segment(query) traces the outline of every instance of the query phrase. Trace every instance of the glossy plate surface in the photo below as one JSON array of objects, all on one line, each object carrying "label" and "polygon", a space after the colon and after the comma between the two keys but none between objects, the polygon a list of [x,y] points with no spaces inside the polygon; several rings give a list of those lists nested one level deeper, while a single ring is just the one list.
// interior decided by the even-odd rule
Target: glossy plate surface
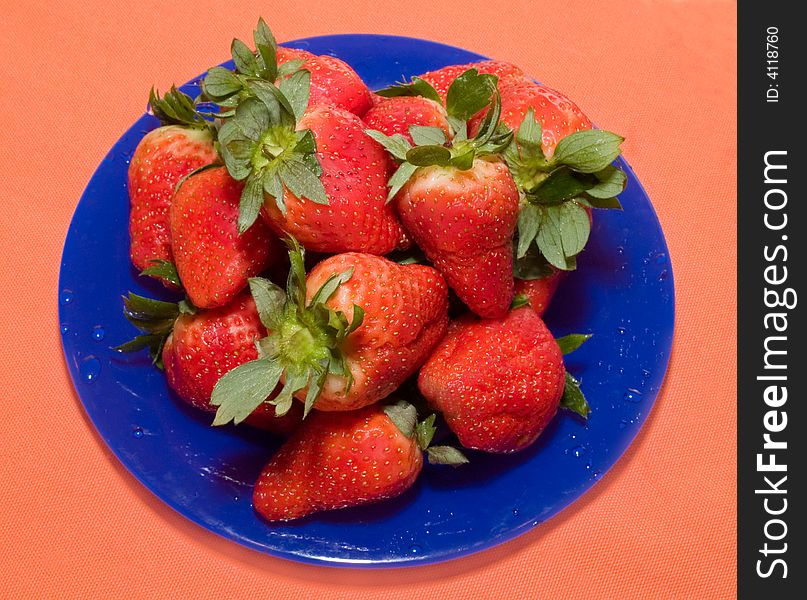
[{"label": "glossy plate surface", "polygon": [[[581,382],[593,409],[588,424],[562,411],[534,446],[514,456],[494,456],[472,453],[470,465],[456,470],[427,466],[417,483],[402,497],[373,506],[319,514],[289,525],[269,526],[257,518],[251,507],[252,484],[278,442],[246,428],[210,428],[210,416],[195,412],[169,393],[163,376],[144,355],[119,356],[109,348],[133,337],[134,329],[122,318],[120,296],[128,291],[169,298],[163,288],[138,276],[129,263],[127,172],[129,159],[142,136],[158,124],[155,118],[144,115],[121,137],[97,169],[78,205],[66,239],[60,275],[59,307],[64,353],[78,396],[105,443],[140,482],[183,516],[226,538],[277,557],[336,566],[397,566],[432,563],[479,551],[517,536],[564,509],[599,480],[633,440],[649,412],[664,378],[673,336],[674,294],[672,271],[664,237],[650,201],[629,166],[622,162],[630,181],[621,198],[625,211],[597,211],[590,243],[579,261],[579,269],[563,283],[546,318],[555,335],[591,331],[595,337],[567,359],[569,369]],[[438,67],[483,58],[464,50],[417,39],[374,35],[337,35],[298,40],[287,45],[322,54],[332,54],[350,62],[373,90]],[[184,90],[195,96],[193,81]]]}]

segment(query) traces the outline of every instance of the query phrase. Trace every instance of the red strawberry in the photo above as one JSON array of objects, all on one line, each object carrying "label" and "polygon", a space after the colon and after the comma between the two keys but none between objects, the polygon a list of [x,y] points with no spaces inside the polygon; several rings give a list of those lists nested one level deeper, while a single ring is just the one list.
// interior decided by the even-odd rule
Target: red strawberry
[{"label": "red strawberry", "polygon": [[[400,135],[388,136],[378,131],[368,130],[368,134],[381,143],[401,164],[389,182],[389,196],[394,197],[398,213],[406,229],[463,302],[480,316],[494,318],[503,316],[510,307],[513,297],[513,237],[519,212],[519,194],[508,166],[497,156],[512,140],[511,132],[499,126],[496,77],[470,70],[456,77],[449,91],[446,110],[456,134],[451,139],[441,128],[427,127],[411,128],[411,138],[415,146]],[[387,88],[382,93],[406,97],[410,94],[434,95],[435,91],[423,80],[413,79],[412,83]],[[465,133],[465,121],[490,102],[495,108],[473,139],[468,139]]]},{"label": "red strawberry", "polygon": [[372,107],[365,115],[363,119],[368,128],[380,131],[388,136],[400,134],[409,141],[413,142],[409,130],[409,125],[436,127],[442,129],[448,136],[449,128],[445,110],[441,105],[434,101],[420,96],[398,96],[400,97],[383,98]]},{"label": "red strawberry", "polygon": [[[150,102],[154,114],[160,118],[163,125],[145,135],[136,148],[130,163],[128,173],[128,187],[131,206],[129,229],[131,241],[131,259],[135,267],[142,271],[155,267],[155,261],[173,261],[169,223],[169,209],[176,185],[180,179],[195,170],[216,160],[216,154],[210,129],[193,108],[192,100],[174,88],[161,99],[153,90]],[[187,111],[184,120],[174,113],[171,118],[165,111],[166,104],[178,101]],[[162,280],[170,287],[177,287],[166,280]]]},{"label": "red strawberry", "polygon": [[316,154],[321,170],[319,179],[324,190],[327,205],[293,194],[288,185],[284,186],[280,202],[268,195],[263,204],[263,216],[278,233],[287,233],[296,237],[304,247],[314,252],[334,253],[358,251],[381,255],[408,245],[407,237],[392,207],[386,203],[386,186],[391,163],[384,149],[364,133],[365,125],[357,116],[339,108],[319,106],[305,112],[298,125],[298,130],[310,130],[316,143]]},{"label": "red strawberry", "polygon": [[[275,229],[295,236],[310,250],[326,253],[353,251],[384,254],[409,244],[392,208],[385,204],[385,190],[391,164],[383,150],[364,133],[365,126],[359,117],[339,105],[364,113],[371,103],[370,94],[362,83],[361,101],[337,102],[335,96],[358,98],[354,92],[361,80],[342,62],[327,56],[310,56],[305,52],[280,50],[282,64],[278,68],[276,45],[268,27],[261,20],[255,33],[256,55],[242,41],[233,41],[233,56],[236,72],[217,67],[209,70],[203,82],[205,97],[226,108],[218,135],[220,154],[232,177],[244,183],[239,220],[239,232],[252,226],[261,211]],[[318,104],[317,96],[326,93],[336,105]],[[305,68],[295,70],[295,56],[305,60]]]},{"label": "red strawberry", "polygon": [[293,396],[306,403],[306,413],[313,406],[324,411],[341,411],[361,408],[387,397],[418,369],[445,333],[447,325],[447,288],[440,274],[433,268],[421,265],[401,265],[374,255],[350,253],[333,256],[320,263],[305,277],[302,252],[292,239],[291,270],[286,293],[267,280],[253,279],[251,285],[262,320],[272,331],[260,344],[261,358],[235,370],[221,380],[213,395],[213,403],[220,406],[217,422],[224,423],[243,414],[280,380],[284,381],[284,390],[274,401],[280,415],[291,405]]},{"label": "red strawberry", "polygon": [[[265,336],[266,331],[260,320],[250,292],[244,291],[226,306],[206,311],[193,312],[185,303],[177,304],[152,300],[131,294],[124,299],[126,317],[145,333],[129,343],[119,347],[120,351],[134,351],[148,346],[156,363],[164,367],[168,384],[181,399],[198,409],[215,413],[216,407],[209,402],[214,386],[225,373],[244,363],[257,358],[255,341]],[[280,418],[276,417],[273,404],[263,403],[246,419],[246,423],[272,432],[287,435],[301,422],[302,406]]]},{"label": "red strawberry", "polygon": [[541,318],[529,306],[511,311],[505,318],[494,320],[478,320],[467,317],[452,323],[446,337],[420,371],[417,385],[432,407],[442,412],[448,425],[464,447],[499,453],[519,451],[534,442],[555,414],[564,391],[565,369],[560,348]]},{"label": "red strawberry", "polygon": [[[425,421],[415,427],[416,413],[411,405],[404,408],[401,404],[389,407],[371,406],[355,411],[313,414],[280,449],[264,468],[255,485],[253,497],[254,509],[268,521],[285,521],[302,517],[316,512],[366,504],[399,496],[414,483],[423,467],[423,448],[427,446],[433,433],[431,422]],[[468,461],[457,450],[445,447],[427,448],[431,462],[457,465]]]},{"label": "red strawberry", "polygon": [[276,46],[276,58],[278,66],[285,64],[291,61],[302,60],[304,61],[315,57],[316,55],[303,49],[290,48],[282,46]]},{"label": "red strawberry", "polygon": [[253,503],[255,510],[269,521],[283,521],[298,518],[315,512],[365,504],[400,495],[412,485],[422,469],[423,455],[414,438],[406,437],[379,406],[371,406],[360,410],[335,413],[316,413],[306,420],[296,434],[283,445],[264,468],[255,485]]},{"label": "red strawberry", "polygon": [[[545,258],[552,267],[565,271],[575,269],[577,256],[584,248],[588,239],[591,225],[591,208],[621,208],[616,196],[623,190],[627,180],[623,172],[611,163],[619,156],[622,137],[607,131],[592,129],[592,123],[573,102],[558,92],[530,81],[519,81],[501,87],[501,122],[515,130],[515,142],[505,150],[504,155],[524,200],[519,222],[517,258],[523,261],[535,240],[538,251],[532,256]],[[471,132],[485,123],[477,115],[469,125]]]},{"label": "red strawberry", "polygon": [[242,184],[232,179],[224,167],[212,167],[194,174],[183,182],[177,190],[170,211],[170,222],[175,262],[178,274],[192,303],[198,308],[210,308],[225,305],[247,285],[248,278],[264,270],[275,258],[277,251],[275,238],[264,224],[260,223],[239,236],[237,223]]},{"label": "red strawberry", "polygon": [[451,167],[433,166],[420,168],[396,196],[396,203],[402,222],[432,263],[445,277],[448,283],[466,305],[480,316],[494,318],[503,316],[509,308],[514,296],[512,239],[517,221],[519,198],[515,184],[505,164],[496,159],[475,159],[471,169],[463,170]]},{"label": "red strawberry", "polygon": [[372,105],[371,93],[366,85],[352,67],[342,60],[333,56],[323,55],[315,55],[309,52],[278,47],[277,57],[279,66],[291,60],[302,60],[306,61],[298,68],[308,70],[311,74],[311,88],[308,106],[312,107],[323,104],[338,107],[360,116],[364,115]]},{"label": "red strawberry", "polygon": [[543,278],[527,280],[515,278],[515,295],[520,295],[525,297],[528,303],[539,316],[542,316],[548,307],[554,295],[563,276],[564,271],[553,268],[551,274]]},{"label": "red strawberry", "polygon": [[479,73],[497,75],[500,87],[512,81],[518,81],[525,78],[525,74],[519,67],[502,61],[486,60],[477,62],[458,65],[450,65],[418,76],[433,86],[444,102],[449,88],[458,76],[470,69],[476,69]]},{"label": "red strawberry", "polygon": [[[574,103],[561,93],[540,84],[527,80],[522,80],[500,85],[501,99],[501,121],[512,129],[518,129],[531,107],[536,119],[542,125],[542,148],[547,158],[551,157],[558,142],[563,138],[573,133],[591,129],[593,125],[586,115]],[[470,131],[475,133],[485,112],[471,120]]]},{"label": "red strawberry", "polygon": [[[430,267],[422,265],[400,265],[383,258],[364,254],[348,253],[331,257],[319,263],[307,277],[307,298],[309,302],[328,279],[338,274],[352,269],[353,275],[338,287],[326,304],[332,310],[341,311],[351,320],[354,315],[353,306],[361,306],[364,315],[362,325],[345,340],[345,360],[352,375],[353,382],[348,393],[341,378],[334,376],[328,378],[316,406],[319,410],[345,410],[373,403],[391,394],[427,359],[432,349],[445,334],[447,326],[447,288],[440,274]],[[304,400],[305,396],[301,391],[297,397]]]}]

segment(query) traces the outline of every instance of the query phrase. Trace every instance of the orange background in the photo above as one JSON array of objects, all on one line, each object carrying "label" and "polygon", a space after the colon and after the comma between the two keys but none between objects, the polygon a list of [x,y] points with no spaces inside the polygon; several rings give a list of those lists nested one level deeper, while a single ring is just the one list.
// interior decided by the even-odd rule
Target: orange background
[{"label": "orange background", "polygon": [[[4,123],[0,153],[0,234],[3,259],[0,263],[3,417],[0,421],[0,597],[132,597],[393,598],[726,598],[735,594],[736,192],[736,7],[732,1],[621,1],[397,2],[337,1],[301,3],[119,1],[98,3],[1,1],[5,30],[0,38]],[[226,58],[231,37],[249,38],[260,10],[281,40],[338,32],[394,33],[438,40],[519,64],[529,73],[569,94],[597,124],[625,135],[624,153],[642,180],[660,216],[674,263],[677,292],[677,333],[667,382],[644,429],[617,466],[573,507],[519,539],[481,554],[434,567],[379,572],[336,570],[298,565],[251,552],[192,525],[149,494],[116,462],[88,422],[70,384],[61,354],[57,318],[57,278],[63,240],[78,197],[107,149],[144,110],[149,86],[182,82]]]}]

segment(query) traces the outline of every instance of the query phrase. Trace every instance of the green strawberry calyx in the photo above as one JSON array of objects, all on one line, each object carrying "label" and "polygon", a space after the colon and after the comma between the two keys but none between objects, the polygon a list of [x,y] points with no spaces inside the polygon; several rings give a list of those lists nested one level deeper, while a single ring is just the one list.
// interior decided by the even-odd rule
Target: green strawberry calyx
[{"label": "green strawberry calyx", "polygon": [[405,401],[401,400],[383,407],[385,414],[401,432],[405,437],[415,440],[419,448],[426,453],[430,463],[458,466],[469,462],[463,453],[455,447],[446,445],[430,446],[436,430],[435,421],[437,416],[433,413],[418,423],[418,411],[413,405]]},{"label": "green strawberry calyx", "polygon": [[129,341],[113,348],[117,352],[130,353],[148,349],[153,362],[158,368],[163,369],[162,356],[162,351],[168,338],[173,330],[176,319],[183,314],[195,314],[196,309],[189,301],[171,302],[152,299],[129,292],[128,296],[123,296],[124,314],[128,321],[143,333]]},{"label": "green strawberry calyx", "polygon": [[[472,168],[476,157],[500,153],[511,143],[512,133],[499,119],[501,112],[501,99],[497,86],[497,76],[489,74],[481,74],[475,69],[470,69],[455,79],[448,91],[446,101],[446,110],[451,131],[448,137],[441,128],[411,125],[409,129],[414,145],[400,134],[388,136],[376,130],[366,130],[367,134],[382,145],[399,164],[398,169],[388,182],[389,190],[387,201],[392,199],[419,168],[430,166],[437,166],[467,170]],[[468,120],[485,107],[489,108],[475,137],[468,139]],[[422,79],[408,85],[431,86]]]},{"label": "green strawberry calyx", "polygon": [[561,270],[572,270],[576,268],[576,256],[584,249],[590,234],[590,221],[587,208],[622,209],[616,196],[624,190],[627,180],[625,173],[612,163],[619,156],[622,137],[604,130],[587,130],[573,133],[559,141],[552,156],[547,158],[542,149],[542,129],[531,107],[516,132],[513,141],[504,152],[504,156],[516,183],[523,201],[518,223],[517,260],[526,258],[533,242],[548,263]]},{"label": "green strawberry calyx", "polygon": [[150,259],[151,266],[148,267],[141,271],[140,275],[147,276],[166,281],[178,288],[182,288],[182,284],[179,277],[176,267],[172,262],[164,259]]},{"label": "green strawberry calyx", "polygon": [[[581,382],[569,373],[567,368],[566,373],[564,391],[560,403],[560,407],[571,411],[586,419],[591,411],[590,406],[581,389]],[[593,336],[591,334],[568,334],[570,335],[555,339],[562,352],[565,355],[575,351],[584,343]]]},{"label": "green strawberry calyx", "polygon": [[317,148],[313,133],[308,129],[298,130],[297,125],[306,110],[310,93],[310,72],[299,68],[303,61],[291,61],[278,68],[276,60],[276,41],[262,18],[254,34],[256,52],[251,51],[246,44],[238,40],[232,42],[232,55],[236,68],[234,72],[222,67],[214,67],[208,71],[202,83],[202,99],[223,107],[224,111],[215,115],[222,120],[218,135],[217,148],[230,176],[245,183],[239,207],[238,229],[241,234],[254,223],[265,200],[272,200],[283,215],[287,212],[283,194],[285,189],[298,198],[321,204],[329,204],[321,179],[322,169],[316,154]]},{"label": "green strawberry calyx", "polygon": [[[267,279],[251,277],[249,284],[261,320],[269,334],[256,342],[259,357],[234,369],[223,376],[213,390],[211,403],[218,408],[213,424],[222,425],[232,421],[237,425],[265,401],[275,406],[276,416],[283,416],[291,408],[294,394],[306,389],[304,415],[308,414],[315,404],[329,375],[341,377],[345,380],[345,394],[349,393],[353,379],[343,348],[346,338],[363,324],[364,310],[355,304],[351,320],[342,312],[328,307],[326,303],[340,285],[352,277],[353,269],[332,275],[308,301],[303,249],[295,239],[290,237],[287,241],[291,266],[285,291]],[[271,400],[266,400],[282,378],[284,382],[281,392]]]},{"label": "green strawberry calyx", "polygon": [[211,119],[213,115],[199,109],[191,97],[179,90],[176,86],[172,86],[163,96],[154,88],[150,89],[149,100],[149,108],[153,115],[159,119],[161,125],[177,125],[192,129],[207,130],[215,139],[216,129]]}]

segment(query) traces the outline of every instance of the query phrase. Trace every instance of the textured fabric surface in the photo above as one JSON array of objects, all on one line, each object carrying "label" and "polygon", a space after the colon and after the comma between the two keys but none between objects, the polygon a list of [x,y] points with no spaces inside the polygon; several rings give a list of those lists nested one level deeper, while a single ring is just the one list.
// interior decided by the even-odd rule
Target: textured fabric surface
[{"label": "textured fabric surface", "polygon": [[[227,597],[363,599],[378,598],[724,598],[734,596],[736,517],[735,297],[736,7],[731,1],[609,1],[409,2],[384,5],[359,0],[274,3],[197,1],[191,4],[158,2],[5,2],[0,47],[4,117],[0,161],[5,170],[0,182],[0,284],[6,299],[0,309],[5,416],[0,423],[0,526],[0,597],[101,597],[188,598]],[[149,86],[182,82],[226,58],[231,37],[248,38],[260,9],[281,40],[328,33],[372,32],[401,34],[437,40],[517,63],[529,73],[570,95],[596,123],[626,136],[624,151],[656,206],[669,244],[677,285],[677,331],[668,378],[651,416],[631,449],[594,489],[562,514],[515,541],[478,555],[434,567],[380,572],[333,570],[299,565],[263,556],[221,539],[182,519],[143,488],[116,462],[88,422],[69,382],[58,340],[56,289],[61,248],[77,199],[106,150],[143,111]]]}]

